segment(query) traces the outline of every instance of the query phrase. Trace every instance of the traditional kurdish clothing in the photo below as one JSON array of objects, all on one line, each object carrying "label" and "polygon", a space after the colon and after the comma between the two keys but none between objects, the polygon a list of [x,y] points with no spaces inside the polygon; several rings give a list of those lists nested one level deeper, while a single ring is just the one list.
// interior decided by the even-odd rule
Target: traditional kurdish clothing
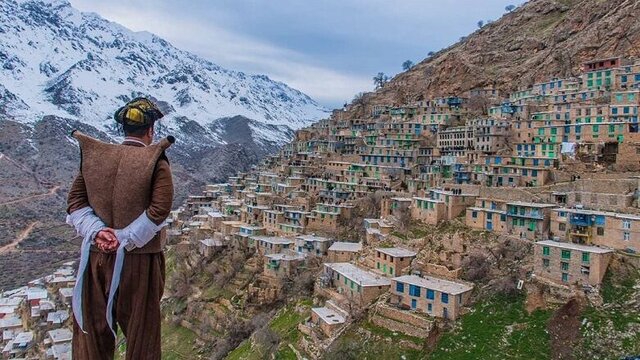
[{"label": "traditional kurdish clothing", "polygon": [[[160,301],[163,292],[165,275],[163,248],[166,238],[162,225],[171,210],[173,195],[173,187],[170,168],[164,152],[173,142],[172,138],[150,146],[132,139],[126,139],[122,145],[108,144],[76,132],[72,135],[79,141],[81,150],[81,169],[70,190],[68,201],[68,220],[84,237],[79,271],[73,302],[73,309],[77,320],[74,324],[73,359],[112,359],[115,347],[115,329],[119,325],[127,340],[127,359],[160,359]],[[93,243],[96,234],[106,226],[115,229],[120,246],[116,252],[103,253]]]}]

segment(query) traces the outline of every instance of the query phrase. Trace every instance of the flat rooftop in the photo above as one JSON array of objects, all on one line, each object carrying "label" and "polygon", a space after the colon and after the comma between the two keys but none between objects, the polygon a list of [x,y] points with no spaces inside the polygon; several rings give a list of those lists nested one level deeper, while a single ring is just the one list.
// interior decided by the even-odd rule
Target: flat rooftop
[{"label": "flat rooftop", "polygon": [[318,308],[312,308],[312,312],[313,312],[326,323],[331,324],[340,324],[345,323],[346,320],[343,315],[333,310],[326,307],[322,307]]},{"label": "flat rooftop", "polygon": [[263,241],[267,243],[274,244],[292,244],[294,243],[293,239],[280,237],[260,236],[252,236],[251,239],[253,239],[257,241]]},{"label": "flat rooftop", "polygon": [[362,249],[362,243],[357,242],[334,242],[329,248],[328,250],[331,251],[355,252],[360,252]]},{"label": "flat rooftop", "polygon": [[275,254],[271,254],[265,255],[268,259],[273,260],[282,261],[303,260],[305,259],[305,255],[296,253],[295,254],[287,253],[279,253]]},{"label": "flat rooftop", "polygon": [[48,332],[49,337],[51,338],[54,343],[66,342],[70,342],[72,339],[72,333],[69,329],[65,328],[60,328],[62,329],[57,329],[49,331]]},{"label": "flat rooftop", "polygon": [[404,283],[418,286],[424,288],[430,289],[449,294],[456,295],[467,292],[473,289],[473,286],[462,283],[447,280],[432,276],[428,276],[422,277],[414,275],[407,275],[393,278],[393,280]]},{"label": "flat rooftop", "polygon": [[360,268],[350,263],[325,263],[325,266],[353,281],[362,287],[379,286],[390,286],[391,282],[388,278],[381,276],[377,274]]},{"label": "flat rooftop", "polygon": [[572,243],[568,242],[560,242],[552,240],[542,240],[544,241],[539,241],[535,243],[535,245],[556,247],[565,249],[574,250],[585,252],[604,254],[605,253],[610,253],[614,251],[611,249],[594,246],[585,245]]},{"label": "flat rooftop", "polygon": [[299,239],[305,241],[322,242],[326,242],[331,241],[334,239],[312,235],[301,235],[296,237],[296,239]]},{"label": "flat rooftop", "polygon": [[209,238],[202,240],[199,241],[204,245],[210,247],[219,247],[224,245],[222,241],[218,239],[214,239]]},{"label": "flat rooftop", "polygon": [[516,201],[514,202],[507,202],[507,205],[520,206],[533,207],[542,208],[546,208],[557,207],[557,205],[553,204],[542,203],[524,202],[520,201]]},{"label": "flat rooftop", "polygon": [[569,208],[563,207],[565,208],[561,208],[553,209],[553,211],[559,212],[563,212],[579,214],[597,215],[601,215],[619,218],[633,220],[640,220],[640,216],[639,215],[620,213],[605,211],[590,210],[586,209]]},{"label": "flat rooftop", "polygon": [[407,249],[401,248],[395,248],[391,247],[393,248],[376,248],[375,250],[393,257],[413,257],[417,255],[417,253],[413,251]]}]

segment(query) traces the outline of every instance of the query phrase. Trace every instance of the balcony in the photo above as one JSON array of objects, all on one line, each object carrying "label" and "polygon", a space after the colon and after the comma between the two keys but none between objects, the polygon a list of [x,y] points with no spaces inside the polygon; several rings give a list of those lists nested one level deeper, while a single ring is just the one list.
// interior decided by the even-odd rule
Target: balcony
[{"label": "balcony", "polygon": [[593,217],[585,214],[571,214],[570,219],[569,217],[570,223],[571,225],[584,227],[588,227],[593,226],[594,222]]}]

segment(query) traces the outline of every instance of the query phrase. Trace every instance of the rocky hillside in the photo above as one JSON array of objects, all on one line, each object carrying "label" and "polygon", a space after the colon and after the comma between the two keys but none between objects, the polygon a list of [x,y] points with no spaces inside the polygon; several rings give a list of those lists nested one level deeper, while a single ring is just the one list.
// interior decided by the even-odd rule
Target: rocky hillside
[{"label": "rocky hillside", "polygon": [[496,21],[485,26],[448,48],[444,49],[425,59],[408,71],[398,75],[377,92],[368,94],[366,98],[371,104],[386,103],[399,103],[437,96],[455,95],[477,87],[492,86],[506,92],[555,76],[562,77],[576,75],[582,62],[589,59],[620,55],[634,57],[640,56],[640,2],[631,0],[532,0]]}]

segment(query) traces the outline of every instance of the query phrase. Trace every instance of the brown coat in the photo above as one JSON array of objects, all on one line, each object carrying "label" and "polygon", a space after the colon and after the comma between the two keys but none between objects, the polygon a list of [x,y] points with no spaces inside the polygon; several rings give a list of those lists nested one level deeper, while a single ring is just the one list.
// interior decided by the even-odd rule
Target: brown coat
[{"label": "brown coat", "polygon": [[[110,227],[118,229],[125,227],[145,211],[150,219],[157,224],[162,223],[170,213],[173,199],[173,186],[170,167],[163,150],[170,145],[166,140],[158,144],[145,147],[135,142],[125,142],[121,145],[107,144],[75,132],[74,136],[80,141],[82,152],[82,162],[80,172],[76,178],[69,193],[67,210],[69,213],[86,206],[91,206],[96,214]],[[162,231],[142,249],[135,249],[133,253],[150,253],[162,251],[165,241],[165,232]],[[97,251],[96,247],[91,250]]]}]

